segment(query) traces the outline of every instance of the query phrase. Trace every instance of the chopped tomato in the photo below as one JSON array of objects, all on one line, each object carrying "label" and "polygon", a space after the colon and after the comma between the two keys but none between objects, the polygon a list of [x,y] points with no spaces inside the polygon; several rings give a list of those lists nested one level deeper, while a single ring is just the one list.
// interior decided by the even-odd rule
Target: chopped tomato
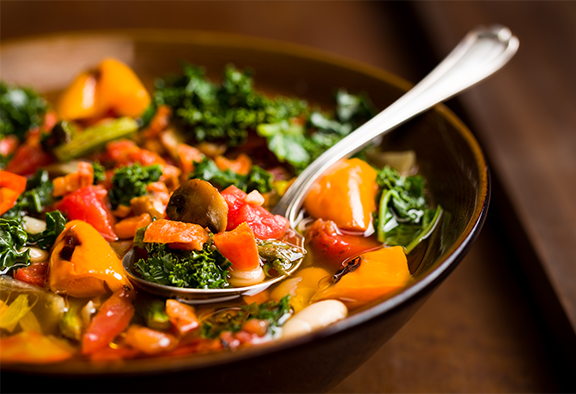
[{"label": "chopped tomato", "polygon": [[16,150],[13,157],[4,170],[21,175],[30,175],[36,172],[38,168],[55,162],[53,156],[47,152],[45,152],[39,144],[27,141],[19,146]]},{"label": "chopped tomato", "polygon": [[258,267],[260,263],[258,250],[254,233],[247,223],[243,222],[233,230],[219,233],[213,236],[213,241],[220,253],[232,263],[232,269],[245,270],[252,270]]},{"label": "chopped tomato", "polygon": [[132,290],[126,286],[118,290],[108,299],[103,303],[98,311],[89,324],[82,339],[82,353],[86,355],[94,353],[107,347],[113,339],[127,328],[134,313],[134,308],[132,304]]},{"label": "chopped tomato", "polygon": [[115,221],[110,209],[105,201],[107,190],[98,186],[90,185],[79,189],[67,195],[58,203],[56,208],[68,216],[68,220],[81,220],[90,224],[108,241],[116,241],[118,238],[113,229]]},{"label": "chopped tomato", "polygon": [[4,156],[8,156],[9,155],[15,151],[19,144],[19,142],[18,138],[14,135],[9,135],[4,138],[0,139],[0,155]]},{"label": "chopped tomato", "polygon": [[329,220],[317,219],[308,230],[306,237],[313,251],[316,252],[316,257],[335,268],[340,268],[342,263],[348,258],[383,245],[372,237],[364,237],[361,233],[354,235],[347,233],[343,233],[334,222]]},{"label": "chopped tomato", "polygon": [[289,223],[287,219],[279,215],[274,215],[261,206],[245,202],[247,194],[233,185],[221,192],[229,207],[228,215],[227,230],[233,230],[244,222],[251,228],[257,238],[264,239],[277,239],[281,238],[289,227]]},{"label": "chopped tomato", "polygon": [[14,275],[15,279],[34,285],[41,287],[44,287],[46,280],[47,276],[47,272],[48,262],[34,262],[30,266],[19,268],[17,269]]}]

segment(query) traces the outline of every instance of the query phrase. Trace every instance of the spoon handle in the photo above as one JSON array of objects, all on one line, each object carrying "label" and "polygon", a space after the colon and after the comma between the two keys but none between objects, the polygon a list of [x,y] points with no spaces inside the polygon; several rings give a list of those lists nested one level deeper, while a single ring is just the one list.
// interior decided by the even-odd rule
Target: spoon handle
[{"label": "spoon handle", "polygon": [[420,82],[391,105],[325,152],[301,173],[272,211],[288,218],[293,227],[295,224],[297,215],[307,194],[314,183],[324,172],[341,159],[351,156],[369,144],[373,139],[390,131],[420,113],[470,87],[491,75],[509,61],[518,49],[519,41],[507,27],[496,25],[487,28],[481,26],[470,31],[441,63]]}]

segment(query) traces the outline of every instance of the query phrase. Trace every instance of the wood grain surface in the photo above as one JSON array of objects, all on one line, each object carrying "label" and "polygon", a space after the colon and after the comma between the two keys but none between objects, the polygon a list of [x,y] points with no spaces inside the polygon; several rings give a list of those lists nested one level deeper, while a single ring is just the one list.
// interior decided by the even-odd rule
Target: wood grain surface
[{"label": "wood grain surface", "polygon": [[[500,73],[449,105],[468,121],[486,149],[497,184],[497,198],[482,234],[466,258],[409,323],[368,362],[331,391],[335,393],[398,392],[571,392],[574,387],[553,336],[576,315],[567,314],[562,321],[562,312],[576,303],[574,281],[574,257],[576,210],[571,198],[576,194],[575,106],[574,51],[550,40],[560,37],[571,40],[572,48],[576,37],[574,3],[503,2],[419,2],[410,4],[402,2],[322,1],[290,2],[112,1],[0,1],[0,40],[5,40],[32,35],[81,30],[145,27],[233,32],[294,42],[352,58],[388,70],[416,83],[474,24],[498,22],[509,25],[520,36],[521,49],[516,59]],[[542,320],[542,300],[552,311],[555,307],[557,322]],[[534,278],[539,271],[548,281],[536,281],[539,291],[524,278]],[[539,265],[541,261],[557,263],[556,267]],[[514,238],[519,249],[510,247]]]}]

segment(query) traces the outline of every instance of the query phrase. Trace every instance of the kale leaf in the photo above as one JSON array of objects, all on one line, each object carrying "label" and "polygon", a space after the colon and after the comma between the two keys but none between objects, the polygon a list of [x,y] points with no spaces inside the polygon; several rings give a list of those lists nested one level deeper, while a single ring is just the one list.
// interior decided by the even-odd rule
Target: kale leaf
[{"label": "kale leaf", "polygon": [[229,287],[227,278],[230,262],[216,249],[212,247],[212,242],[206,242],[203,249],[199,251],[195,250],[191,251],[171,249],[166,244],[154,243],[147,243],[148,258],[138,260],[134,265],[136,270],[145,280],[155,283],[180,287],[211,289]]},{"label": "kale leaf", "polygon": [[217,166],[214,161],[208,158],[204,158],[201,162],[195,164],[194,170],[190,173],[189,178],[192,179],[196,178],[205,180],[222,190],[231,185],[233,185],[246,192],[257,190],[261,193],[265,193],[271,191],[273,187],[272,182],[273,175],[267,171],[254,164],[247,175],[238,174],[230,169],[221,170]]},{"label": "kale leaf", "polygon": [[50,249],[59,235],[65,228],[66,220],[62,214],[58,211],[53,211],[46,214],[46,229],[37,234],[31,234],[26,231],[21,220],[0,218],[0,274],[5,274],[10,270],[17,267],[30,265],[30,258],[28,249],[22,249],[26,246],[34,246],[46,250]]},{"label": "kale leaf", "polygon": [[43,122],[46,111],[48,107],[47,102],[34,90],[27,88],[21,88],[9,85],[0,81],[0,139],[10,135],[14,135],[21,141],[25,139],[26,132],[33,127],[40,126]]},{"label": "kale leaf", "polygon": [[208,141],[226,141],[228,146],[238,146],[246,141],[249,131],[255,129],[260,123],[273,123],[299,116],[308,109],[305,101],[285,98],[271,99],[259,93],[254,89],[252,76],[250,70],[240,71],[232,66],[225,67],[222,84],[215,84],[206,79],[204,68],[183,64],[183,75],[161,79],[156,82],[154,100],[156,105],[167,105],[172,107],[176,118],[189,129],[193,137],[197,142]]},{"label": "kale leaf", "polygon": [[135,164],[121,167],[115,170],[112,180],[112,187],[109,192],[109,200],[114,210],[120,205],[130,206],[130,201],[132,198],[142,196],[146,194],[146,186],[150,183],[158,181],[162,175],[162,170],[159,165],[143,166],[137,163]]},{"label": "kale leaf", "polygon": [[222,332],[229,331],[233,333],[240,331],[244,323],[250,319],[256,319],[268,321],[268,332],[273,335],[277,334],[278,330],[291,315],[291,307],[289,301],[291,295],[285,295],[279,302],[267,301],[261,304],[254,303],[237,308],[229,309],[225,309],[210,316],[202,322],[201,331],[201,336],[205,338],[218,338]]},{"label": "kale leaf", "polygon": [[32,178],[27,181],[26,190],[21,194],[13,207],[2,215],[2,218],[13,219],[19,221],[20,223],[24,214],[37,215],[43,213],[44,209],[55,201],[52,196],[53,186],[52,180],[50,181],[48,172],[45,170],[38,170]]},{"label": "kale leaf", "polygon": [[394,168],[387,166],[378,173],[377,182],[381,190],[379,212],[377,220],[377,230],[378,240],[391,246],[398,245],[403,246],[408,254],[418,243],[427,238],[438,222],[442,213],[442,209],[439,205],[436,209],[431,209],[425,197],[425,185],[424,178],[418,175],[405,177],[400,175]]},{"label": "kale leaf", "polygon": [[94,184],[104,181],[106,178],[106,173],[105,169],[101,164],[99,161],[94,161],[92,163],[94,182]]}]

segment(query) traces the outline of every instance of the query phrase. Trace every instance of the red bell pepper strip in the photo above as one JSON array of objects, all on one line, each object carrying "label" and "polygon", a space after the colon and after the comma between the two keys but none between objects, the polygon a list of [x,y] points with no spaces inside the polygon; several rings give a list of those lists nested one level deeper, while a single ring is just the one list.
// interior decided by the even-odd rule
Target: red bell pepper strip
[{"label": "red bell pepper strip", "polygon": [[103,303],[98,311],[89,324],[82,338],[81,351],[83,355],[89,355],[107,347],[113,339],[127,328],[134,314],[134,308],[132,304],[132,290],[125,286],[116,291],[112,296]]}]

